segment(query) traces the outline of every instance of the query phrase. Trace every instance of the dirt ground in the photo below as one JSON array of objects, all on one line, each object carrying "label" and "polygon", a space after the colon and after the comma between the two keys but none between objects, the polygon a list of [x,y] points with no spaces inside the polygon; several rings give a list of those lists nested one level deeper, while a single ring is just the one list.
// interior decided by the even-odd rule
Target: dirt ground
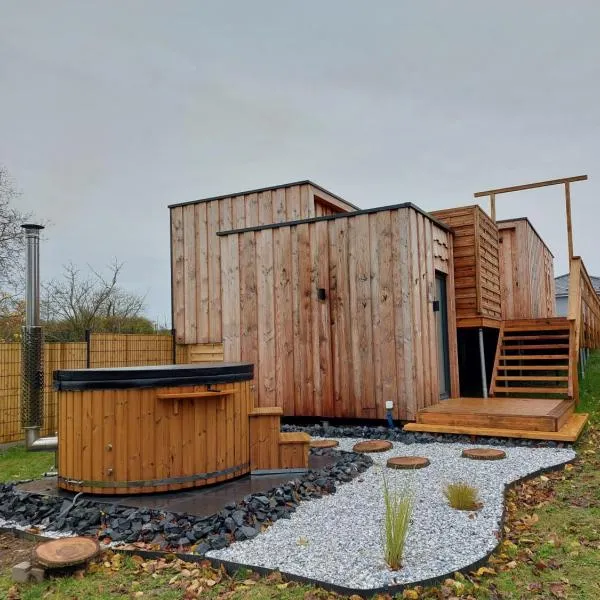
[{"label": "dirt ground", "polygon": [[35,542],[18,538],[11,534],[7,533],[0,533],[0,572],[6,572],[13,566],[30,558],[31,552],[35,545]]}]

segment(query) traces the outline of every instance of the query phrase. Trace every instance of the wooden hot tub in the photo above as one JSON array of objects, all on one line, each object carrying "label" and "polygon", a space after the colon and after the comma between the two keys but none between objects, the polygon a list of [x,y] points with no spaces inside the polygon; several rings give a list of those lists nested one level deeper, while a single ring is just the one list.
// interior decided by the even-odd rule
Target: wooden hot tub
[{"label": "wooden hot tub", "polygon": [[253,404],[250,386],[253,375],[253,365],[249,363],[207,363],[207,364],[72,370],[59,370],[54,373],[54,385],[58,392],[58,485],[63,489],[94,494],[132,494],[170,491],[201,486],[233,478],[250,471],[248,416]]}]

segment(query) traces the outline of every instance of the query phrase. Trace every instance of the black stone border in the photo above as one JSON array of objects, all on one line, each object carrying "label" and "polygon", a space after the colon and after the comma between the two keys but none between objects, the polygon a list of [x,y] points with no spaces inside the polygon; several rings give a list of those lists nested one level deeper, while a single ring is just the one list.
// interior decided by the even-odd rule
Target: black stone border
[{"label": "black stone border", "polygon": [[99,500],[90,495],[77,494],[71,497],[55,496],[16,489],[16,484],[0,484],[0,517],[15,522],[20,526],[39,527],[49,530],[94,537],[101,541],[129,543],[142,542],[151,544],[166,552],[193,552],[203,555],[210,550],[222,549],[234,542],[253,538],[265,527],[282,518],[289,518],[301,502],[323,497],[336,491],[336,486],[352,480],[372,466],[373,459],[362,454],[334,449],[311,449],[313,456],[334,456],[334,464],[300,473],[290,473],[290,479],[263,492],[247,495],[241,501],[228,503],[219,511],[211,515],[199,516],[181,512],[121,505],[118,500]]},{"label": "black stone border", "polygon": [[[194,554],[171,552],[147,551],[136,549],[121,549],[114,547],[109,550],[129,555],[136,555],[149,559],[157,559],[171,554],[186,562],[197,563],[208,560],[215,569],[223,567],[228,574],[232,575],[243,569],[266,576],[274,572],[279,572],[285,581],[291,581],[310,585],[345,596],[357,595],[363,598],[370,598],[377,594],[389,594],[393,596],[416,586],[429,587],[438,585],[448,578],[453,578],[455,572],[466,574],[485,565],[504,540],[503,535],[492,550],[476,561],[460,569],[451,571],[435,577],[403,584],[366,589],[360,588],[352,588],[329,583],[310,578],[272,569],[217,559],[198,554]],[[500,522],[500,531],[503,531],[506,520],[506,497],[509,491],[518,485],[547,473],[562,470],[565,466],[574,462],[577,458],[572,459],[549,467],[540,469],[505,485],[504,492],[504,505]],[[43,541],[50,539],[38,534],[33,534],[19,529],[0,527],[0,532],[7,532],[24,539],[29,539],[33,541]]]},{"label": "black stone border", "polygon": [[572,448],[575,443],[553,441],[481,436],[458,434],[416,432],[404,431],[401,426],[392,428],[380,425],[358,425],[328,424],[315,423],[311,424],[302,424],[282,423],[281,432],[305,432],[313,437],[334,438],[350,438],[377,439],[408,444],[442,443],[443,444],[454,443],[485,446],[527,447],[534,448],[539,447]]}]

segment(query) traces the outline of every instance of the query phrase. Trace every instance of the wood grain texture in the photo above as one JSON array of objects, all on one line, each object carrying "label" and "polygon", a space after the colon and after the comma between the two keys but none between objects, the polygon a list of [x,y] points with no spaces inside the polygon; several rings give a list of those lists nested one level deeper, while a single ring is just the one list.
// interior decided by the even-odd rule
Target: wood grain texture
[{"label": "wood grain texture", "polygon": [[480,318],[493,319],[500,319],[502,293],[500,275],[500,255],[498,229],[493,220],[477,205],[462,207],[431,212],[434,217],[452,228],[454,232],[453,247],[453,273],[456,301],[456,319],[461,327],[464,320]]},{"label": "wood grain texture", "polygon": [[502,311],[502,319],[526,319],[551,317],[555,316],[555,297],[553,259],[551,252],[526,219],[498,222],[498,228],[501,241],[500,248],[500,258],[503,296]]},{"label": "wood grain texture", "polygon": [[221,265],[222,244],[217,236],[217,232],[300,219],[354,210],[342,200],[324,192],[309,184],[263,190],[257,193],[240,194],[171,208],[173,321],[177,334],[177,341],[184,344],[219,343],[223,341],[223,319],[227,318],[222,307],[224,291],[221,284],[221,277],[230,267]]},{"label": "wood grain texture", "polygon": [[[249,471],[248,415],[252,405],[249,401],[250,381],[212,385],[219,392],[216,397],[203,386],[115,390],[59,391],[59,409],[65,417],[59,433],[59,488],[93,494],[133,494],[173,490],[206,485],[217,480],[224,480]],[[176,482],[169,480],[239,467],[235,470],[215,477]]]},{"label": "wood grain texture", "polygon": [[443,433],[452,434],[485,436],[488,437],[501,437],[568,442],[573,442],[577,440],[581,434],[588,419],[588,415],[584,413],[572,413],[563,426],[557,431],[545,431],[525,430],[507,429],[492,427],[445,425],[441,425],[417,423],[407,423],[404,427],[404,431],[417,432]]},{"label": "wood grain texture", "polygon": [[[385,401],[393,400],[395,418],[415,418],[418,409],[432,404],[438,400],[438,381],[437,330],[432,306],[435,271],[451,275],[453,246],[450,234],[410,207],[393,210],[227,235],[222,238],[237,238],[239,273],[239,343],[227,339],[224,360],[246,360],[256,363],[257,406],[278,405],[286,416],[308,416],[362,418],[385,418]],[[458,390],[458,375],[455,325],[449,312],[449,332],[452,390]],[[447,291],[449,310],[455,305],[452,285]],[[232,289],[230,298],[238,294]]]}]

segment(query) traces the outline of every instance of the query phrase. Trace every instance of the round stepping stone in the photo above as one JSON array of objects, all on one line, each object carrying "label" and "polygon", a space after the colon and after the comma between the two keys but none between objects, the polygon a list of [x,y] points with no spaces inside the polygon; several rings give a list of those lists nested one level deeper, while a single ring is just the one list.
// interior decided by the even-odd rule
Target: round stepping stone
[{"label": "round stepping stone", "polygon": [[430,465],[430,460],[424,457],[412,456],[399,456],[388,459],[387,463],[387,467],[395,469],[417,469],[424,468]]},{"label": "round stepping stone", "polygon": [[355,452],[361,453],[376,452],[384,452],[391,449],[393,446],[391,442],[384,440],[367,440],[369,441],[360,442],[354,445],[353,450]]},{"label": "round stepping stone", "polygon": [[501,450],[490,448],[472,448],[463,450],[462,457],[477,460],[500,460],[506,458],[506,453]]},{"label": "round stepping stone", "polygon": [[91,538],[79,537],[74,537],[70,538],[62,538],[39,544],[33,551],[34,560],[43,566],[49,568],[59,568],[72,566],[84,563],[94,557],[99,551],[99,545],[97,541]]},{"label": "round stepping stone", "polygon": [[320,449],[329,448],[333,448],[338,446],[339,442],[336,440],[324,439],[319,440],[311,440],[310,447],[315,448],[322,448]]}]

